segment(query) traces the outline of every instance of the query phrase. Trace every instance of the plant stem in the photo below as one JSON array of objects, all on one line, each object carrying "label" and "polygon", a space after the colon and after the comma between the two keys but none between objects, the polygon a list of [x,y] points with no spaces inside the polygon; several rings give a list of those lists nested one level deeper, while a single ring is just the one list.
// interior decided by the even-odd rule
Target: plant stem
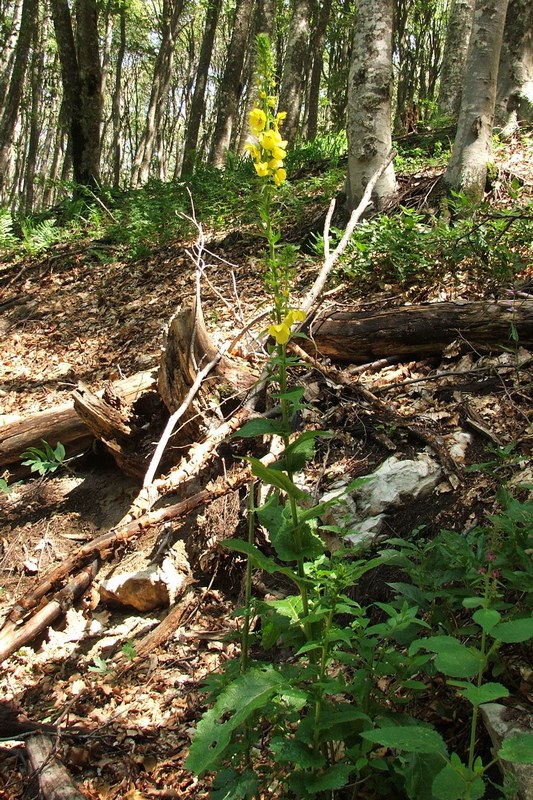
[{"label": "plant stem", "polygon": [[[252,582],[252,561],[249,555],[247,559],[245,578],[245,589],[244,618],[241,645],[241,674],[247,670],[249,663],[250,618],[251,614]],[[248,544],[253,546],[254,536],[254,526],[255,504],[254,491],[255,493],[255,480],[251,479],[249,487],[248,528]]]}]

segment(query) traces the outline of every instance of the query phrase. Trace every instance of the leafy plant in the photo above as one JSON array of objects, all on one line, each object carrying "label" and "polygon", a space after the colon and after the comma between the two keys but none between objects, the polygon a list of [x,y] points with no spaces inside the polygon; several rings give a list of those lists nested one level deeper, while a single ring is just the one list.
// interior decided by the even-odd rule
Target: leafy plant
[{"label": "leafy plant", "polygon": [[43,450],[36,447],[29,447],[20,457],[26,459],[22,464],[30,467],[30,472],[35,472],[42,476],[55,472],[64,465],[66,453],[65,449],[62,443],[59,441],[54,449],[47,441],[41,439],[43,446]]}]

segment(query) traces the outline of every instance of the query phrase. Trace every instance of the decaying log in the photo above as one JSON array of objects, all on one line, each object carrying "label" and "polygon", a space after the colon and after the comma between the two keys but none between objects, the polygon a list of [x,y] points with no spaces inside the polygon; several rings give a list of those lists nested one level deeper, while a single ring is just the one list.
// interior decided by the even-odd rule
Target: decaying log
[{"label": "decaying log", "polygon": [[[13,466],[19,464],[21,454],[30,447],[40,447],[42,438],[53,446],[58,442],[62,442],[66,449],[68,457],[82,453],[93,441],[93,435],[74,409],[73,402],[68,402],[51,409],[35,413],[25,418],[11,423],[0,428],[0,468],[9,467],[16,477],[19,477]],[[114,391],[128,403],[133,403],[142,394],[155,386],[155,369],[138,373],[128,378],[117,381],[112,384]],[[104,390],[97,394],[102,395]]]},{"label": "decaying log", "polygon": [[520,343],[525,347],[533,346],[533,300],[486,302],[479,301],[448,302],[390,308],[379,311],[338,311],[317,317],[310,328],[311,341],[303,341],[302,347],[311,354],[316,352],[337,362],[348,363],[363,363],[387,356],[402,356],[406,358],[421,358],[439,354],[455,340],[460,339],[476,348],[491,348],[513,347],[511,332],[516,329]]},{"label": "decaying log", "polygon": [[85,800],[86,796],[80,792],[74,783],[68,771],[55,755],[55,749],[50,738],[42,734],[36,734],[29,737],[26,742],[26,748],[32,770],[39,783],[40,794],[44,800]]},{"label": "decaying log", "polygon": [[[205,327],[201,311],[192,304],[177,311],[169,322],[158,377],[158,388],[163,401],[171,414],[179,408],[195,380],[197,373],[208,363],[215,359],[217,352]],[[218,393],[224,395],[248,390],[257,378],[251,371],[237,365],[228,356],[222,355],[213,370],[213,378],[206,381],[206,391],[199,393],[189,408],[181,417],[181,430],[179,439],[189,444],[201,438],[200,429],[205,427],[205,415],[211,413],[206,398],[209,394],[209,384],[216,383]]]}]

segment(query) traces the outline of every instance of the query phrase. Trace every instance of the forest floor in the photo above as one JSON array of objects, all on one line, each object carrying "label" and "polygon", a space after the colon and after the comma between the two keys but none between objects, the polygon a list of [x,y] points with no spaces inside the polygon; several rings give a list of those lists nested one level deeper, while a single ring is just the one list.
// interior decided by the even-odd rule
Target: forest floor
[{"label": "forest floor", "polygon": [[[89,589],[61,623],[4,662],[0,683],[0,741],[0,796],[12,800],[37,796],[24,755],[24,740],[8,736],[14,721],[58,724],[57,753],[86,798],[139,800],[144,797],[206,798],[208,788],[182,767],[194,730],[205,703],[201,682],[238,652],[236,619],[231,616],[242,590],[242,566],[219,552],[220,565],[213,561],[195,572],[191,606],[178,628],[145,658],[135,657],[136,644],[167,615],[168,608],[142,613],[103,606],[95,588]],[[137,261],[114,260],[111,251],[103,262],[105,243],[63,244],[43,254],[0,266],[3,293],[0,426],[67,400],[79,381],[96,391],[106,382],[158,365],[164,327],[178,306],[194,292],[196,270],[186,251],[193,241],[177,241]],[[357,381],[388,403],[398,415],[440,437],[457,462],[457,476],[444,475],[431,496],[398,509],[387,521],[387,536],[404,537],[423,525],[428,537],[443,528],[461,531],[482,523],[495,507],[495,495],[503,473],[509,487],[533,483],[532,463],[533,421],[531,415],[532,355],[518,344],[505,352],[482,353],[460,341],[436,359],[402,361],[358,373]],[[112,528],[126,514],[140,482],[123,474],[102,451],[90,451],[57,474],[20,482],[0,500],[3,521],[0,525],[0,610],[6,611],[81,544]],[[319,380],[314,421],[334,432],[332,442],[321,450],[311,471],[315,483],[327,476],[366,476],[392,455],[412,460],[425,449],[403,430],[372,423],[372,413]],[[216,344],[230,340],[243,324],[264,308],[265,298],[258,257],[260,243],[252,232],[207,231],[206,276],[201,292],[206,322]],[[482,287],[452,281],[414,289],[391,285],[364,291],[346,281],[325,302],[337,309],[378,308],[412,303],[484,298]],[[431,722],[431,707],[449,704],[449,736],[461,743],[466,731],[465,708],[440,686],[434,685],[425,714]],[[518,657],[510,666],[516,704],[531,709],[533,682],[531,664]],[[205,508],[170,526],[173,538],[193,537],[202,524],[204,538],[217,533],[206,529]],[[299,256],[295,302],[311,285],[318,271],[317,258],[303,253]],[[356,599],[366,604],[387,598],[387,576],[364,582]],[[232,531],[238,529],[242,514],[222,501],[210,520]],[[129,552],[151,549],[163,526],[116,553],[115,567]],[[468,466],[489,460],[487,447],[509,454],[488,471],[467,471]],[[515,279],[524,296],[533,299],[532,266]],[[480,749],[489,750],[488,736],[481,732]],[[533,191],[533,173],[522,175]],[[85,733],[68,734],[71,726],[83,728]]]}]

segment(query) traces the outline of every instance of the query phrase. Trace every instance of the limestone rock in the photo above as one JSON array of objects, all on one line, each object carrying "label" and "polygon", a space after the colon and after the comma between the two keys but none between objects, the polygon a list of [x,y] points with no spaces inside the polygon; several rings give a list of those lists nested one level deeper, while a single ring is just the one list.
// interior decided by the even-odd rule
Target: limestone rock
[{"label": "limestone rock", "polygon": [[170,606],[182,595],[190,580],[191,570],[183,547],[179,547],[175,545],[162,559],[160,563],[152,563],[141,569],[136,570],[120,572],[101,582],[99,588],[101,602],[114,606],[123,606],[143,612],[150,611],[156,608]]},{"label": "limestone rock", "polygon": [[[483,721],[493,743],[496,752],[504,739],[520,733],[533,733],[533,716],[528,713],[519,711],[498,703],[487,703],[480,706]],[[533,765],[503,761],[499,761],[503,774],[507,772],[515,778],[517,792],[516,796],[517,800],[533,800]]]}]

